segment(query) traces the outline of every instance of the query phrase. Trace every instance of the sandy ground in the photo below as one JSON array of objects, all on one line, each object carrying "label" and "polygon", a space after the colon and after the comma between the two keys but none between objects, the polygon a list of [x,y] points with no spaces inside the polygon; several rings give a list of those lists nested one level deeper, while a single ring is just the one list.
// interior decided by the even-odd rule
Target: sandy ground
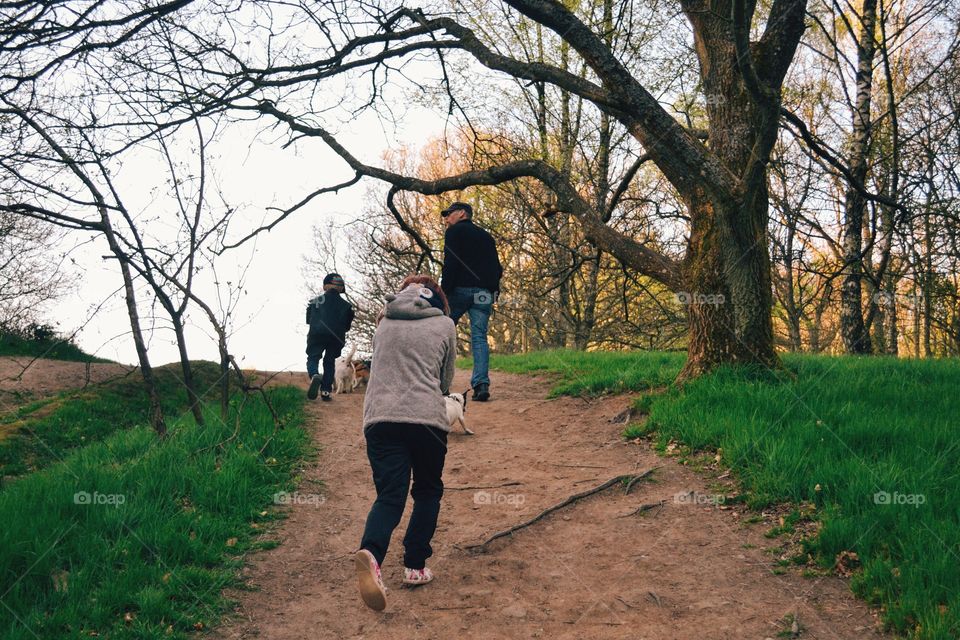
[{"label": "sandy ground", "polygon": [[[229,593],[238,601],[236,616],[211,634],[218,639],[262,638],[271,640],[337,638],[527,638],[734,639],[790,637],[790,616],[797,616],[800,638],[879,638],[875,616],[849,592],[847,581],[834,577],[803,578],[795,568],[779,576],[774,571],[776,541],[763,537],[771,522],[745,525],[743,508],[723,509],[709,502],[709,479],[654,453],[646,443],[627,443],[619,436],[624,425],[611,421],[629,405],[626,396],[592,401],[572,398],[546,399],[548,384],[535,378],[493,373],[493,401],[468,404],[467,419],[477,436],[451,435],[444,477],[447,486],[430,565],[438,577],[432,584],[415,589],[400,588],[401,541],[410,507],[396,532],[383,569],[389,592],[386,613],[368,611],[359,600],[352,560],[374,492],[360,427],[362,393],[337,396],[332,403],[310,403],[308,427],[322,451],[306,468],[289,516],[272,535],[283,542],[278,548],[250,555],[244,575],[252,590]],[[542,510],[617,475],[634,473],[658,466],[650,481],[639,482],[628,495],[616,487],[588,497],[477,553],[462,548],[530,518]],[[273,382],[305,384],[305,376],[282,374]],[[663,506],[637,515],[627,515],[639,506],[663,500]],[[468,373],[458,371],[455,388],[467,387]]]}]

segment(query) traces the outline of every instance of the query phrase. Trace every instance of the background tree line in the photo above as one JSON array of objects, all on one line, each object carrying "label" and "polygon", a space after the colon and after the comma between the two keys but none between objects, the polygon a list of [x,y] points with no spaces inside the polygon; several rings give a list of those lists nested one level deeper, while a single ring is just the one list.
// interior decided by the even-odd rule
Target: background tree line
[{"label": "background tree line", "polygon": [[[946,2],[868,2],[854,7],[821,1],[808,6],[804,40],[784,86],[786,121],[771,155],[769,249],[772,262],[773,322],[777,347],[789,351],[946,355],[958,354],[957,281],[958,93],[957,6]],[[498,350],[523,351],[554,348],[685,348],[685,315],[693,292],[672,292],[590,243],[567,217],[549,215],[556,197],[533,180],[518,180],[505,185],[475,187],[439,198],[406,193],[393,199],[404,225],[385,204],[387,189],[370,192],[370,208],[380,212],[350,232],[351,268],[362,275],[363,306],[373,308],[404,274],[426,268],[436,273],[443,232],[435,213],[449,200],[461,196],[477,204],[477,216],[499,239],[507,271],[503,297],[490,329]],[[567,91],[515,78],[511,86],[471,83],[470,96],[435,94],[465,110],[464,99],[482,104],[452,138],[407,148],[384,159],[387,168],[427,180],[531,156],[552,164],[607,211],[606,222],[681,259],[687,217],[676,194],[610,119],[585,108],[583,99]],[[696,74],[695,53],[657,2],[632,5],[629,28],[607,32],[612,48],[633,53],[648,47],[658,52],[644,80],[673,98],[672,110],[694,131],[705,129],[706,103],[724,98],[703,93]],[[509,11],[481,11],[485,3],[460,4],[473,29],[530,62],[549,60],[570,71],[570,48],[526,22],[511,26]],[[582,16],[613,15],[613,3],[578,3]],[[311,278],[333,264],[322,259],[307,267]],[[318,245],[320,256],[333,255],[329,237]],[[615,190],[625,174],[633,178],[624,191]]]},{"label": "background tree line", "polygon": [[[653,0],[562,2],[454,0],[430,11],[399,3],[287,3],[204,0],[128,3],[82,0],[15,3],[0,8],[0,130],[5,252],[38,266],[29,270],[56,291],[56,268],[11,243],[31,242],[30,225],[103,240],[116,264],[142,371],[148,380],[151,366],[140,326],[144,310],[174,331],[189,389],[190,372],[184,325],[192,308],[213,328],[225,372],[232,360],[226,340],[241,281],[222,282],[215,274],[225,255],[309,207],[315,199],[370,179],[371,206],[351,227],[347,259],[363,277],[355,291],[367,318],[399,277],[412,271],[437,271],[443,234],[435,212],[454,197],[473,200],[479,218],[498,237],[508,273],[492,333],[498,350],[517,351],[554,347],[687,349],[687,376],[726,362],[777,366],[776,349],[924,355],[956,354],[958,348],[957,295],[957,5],[946,1],[865,0],[855,5],[815,0],[777,0],[764,7],[739,0],[671,4]],[[250,128],[290,145],[323,144],[340,156],[349,172],[344,180],[292,198],[261,224],[248,225],[217,181],[216,142]],[[447,114],[447,136],[422,145],[396,144],[379,166],[367,164],[337,140],[337,126],[363,111],[402,128],[403,105],[423,105]],[[148,155],[162,178],[148,185],[125,179],[125,169]],[[13,276],[24,296],[38,287]],[[324,267],[335,254],[319,251]]]}]

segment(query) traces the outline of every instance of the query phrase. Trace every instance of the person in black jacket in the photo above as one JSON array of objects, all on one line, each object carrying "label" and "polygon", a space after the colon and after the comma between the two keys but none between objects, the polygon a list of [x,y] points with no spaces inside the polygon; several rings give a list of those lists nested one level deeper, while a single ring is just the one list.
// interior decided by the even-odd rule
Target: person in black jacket
[{"label": "person in black jacket", "polygon": [[[345,337],[351,326],[354,316],[353,307],[341,296],[345,291],[345,281],[339,274],[329,273],[323,280],[324,293],[309,301],[306,311],[306,322],[309,326],[306,351],[307,357],[307,372],[311,379],[307,395],[309,399],[315,399],[319,390],[324,401],[330,401],[335,371],[335,360],[341,353],[345,343]],[[323,364],[323,376],[319,374],[319,363],[322,357]]]},{"label": "person in black jacket", "polygon": [[455,324],[465,312],[470,316],[471,348],[474,361],[471,382],[474,400],[479,401],[489,400],[489,347],[487,337],[488,324],[493,305],[499,294],[501,277],[503,272],[494,239],[489,233],[472,223],[472,207],[467,203],[455,202],[441,212],[446,228],[444,243],[444,259],[441,282],[441,286],[449,301],[452,318]]}]

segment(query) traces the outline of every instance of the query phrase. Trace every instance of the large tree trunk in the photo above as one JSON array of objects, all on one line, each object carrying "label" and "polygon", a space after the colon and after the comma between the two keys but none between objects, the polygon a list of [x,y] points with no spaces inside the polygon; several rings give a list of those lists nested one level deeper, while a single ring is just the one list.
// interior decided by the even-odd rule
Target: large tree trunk
[{"label": "large tree trunk", "polygon": [[700,193],[684,194],[691,217],[691,233],[684,268],[688,291],[681,293],[681,301],[689,305],[688,360],[679,378],[695,377],[722,364],[755,364],[773,368],[780,367],[774,347],[772,317],[771,264],[768,247],[768,194],[765,168],[760,175],[748,176],[755,163],[758,151],[768,157],[775,137],[779,111],[779,98],[761,102],[748,92],[738,67],[734,38],[729,21],[712,16],[692,16],[709,121],[708,138],[710,149],[733,175],[745,178],[745,188],[741,196],[724,203]]},{"label": "large tree trunk", "polygon": [[[845,215],[843,235],[844,267],[845,273],[841,289],[841,306],[840,323],[841,335],[846,352],[852,354],[866,354],[872,351],[870,336],[864,321],[862,308],[863,252],[863,232],[865,207],[866,203],[862,193],[852,185],[848,185],[845,198]],[[851,174],[861,185],[865,183],[868,169],[867,157],[869,150],[871,130],[871,108],[873,65],[875,50],[876,0],[864,0],[861,16],[861,29],[858,35],[858,65],[856,77],[856,99],[853,116],[853,132],[850,148],[849,166]]]},{"label": "large tree trunk", "polygon": [[[766,241],[767,202],[765,189],[752,207],[717,215],[709,204],[691,209],[693,225],[686,265],[687,280],[690,284],[690,291],[679,294],[681,302],[688,305],[689,330],[688,345],[688,360],[679,378],[695,377],[722,364],[757,364],[772,368],[780,366],[774,347],[771,315],[770,264]],[[751,246],[744,246],[746,239],[725,238],[716,220],[723,215],[740,220],[747,228],[747,237],[752,239]],[[732,266],[731,251],[722,245],[735,243],[742,248],[739,259],[744,264]]]}]

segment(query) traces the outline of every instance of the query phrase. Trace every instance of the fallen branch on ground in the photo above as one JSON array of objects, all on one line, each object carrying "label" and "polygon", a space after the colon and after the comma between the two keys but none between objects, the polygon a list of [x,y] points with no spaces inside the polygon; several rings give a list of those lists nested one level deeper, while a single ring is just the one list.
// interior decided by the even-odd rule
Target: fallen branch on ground
[{"label": "fallen branch on ground", "polygon": [[655,467],[646,471],[641,474],[633,476],[626,485],[625,490],[625,494],[629,494],[631,489],[635,483],[644,478],[648,476],[659,467]]},{"label": "fallen branch on ground", "polygon": [[533,518],[510,528],[492,535],[482,543],[468,545],[463,549],[468,550],[481,549],[497,539],[510,535],[539,521],[548,515],[564,507],[574,503],[582,499],[598,493],[620,482],[626,482],[628,488],[633,486],[637,480],[651,474],[657,468],[653,468],[637,475],[618,475],[596,487],[569,497],[562,502],[548,508]]},{"label": "fallen branch on ground", "polygon": [[659,501],[654,503],[650,503],[641,505],[633,511],[617,517],[622,518],[628,517],[656,508],[663,508],[664,503],[663,499]]}]

